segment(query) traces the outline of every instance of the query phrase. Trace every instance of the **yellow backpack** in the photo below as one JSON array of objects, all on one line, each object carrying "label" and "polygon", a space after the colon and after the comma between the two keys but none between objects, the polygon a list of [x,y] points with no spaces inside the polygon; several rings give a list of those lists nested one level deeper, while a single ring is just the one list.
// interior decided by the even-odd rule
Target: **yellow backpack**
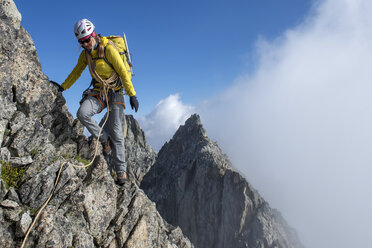
[{"label": "yellow backpack", "polygon": [[[122,58],[127,70],[131,73],[131,76],[134,76],[131,55],[129,52],[129,51],[125,34],[123,32],[123,37],[119,36],[108,36],[109,44],[113,45],[118,51]],[[103,58],[107,64],[111,66],[113,68],[112,64],[109,62],[108,61],[105,56]]]},{"label": "yellow backpack", "polygon": [[[115,88],[122,87],[122,85],[119,77],[115,70],[113,71],[111,75],[108,79],[104,80],[98,75],[95,69],[95,64],[94,60],[103,59],[113,70],[113,65],[108,61],[105,55],[106,46],[100,44],[98,48],[98,57],[93,59],[90,53],[87,52],[85,53],[89,69],[91,75],[94,80],[102,85],[110,85],[111,88]],[[125,35],[123,32],[123,37],[117,36],[108,36],[108,44],[112,45],[119,53],[122,59],[123,59],[124,65],[127,70],[132,78],[134,76],[132,62],[131,58],[127,44]]]}]

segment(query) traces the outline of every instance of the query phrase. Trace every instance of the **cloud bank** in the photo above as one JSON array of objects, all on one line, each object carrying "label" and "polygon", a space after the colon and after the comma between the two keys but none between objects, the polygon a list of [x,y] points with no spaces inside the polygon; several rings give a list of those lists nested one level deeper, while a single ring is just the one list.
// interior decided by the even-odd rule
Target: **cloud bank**
[{"label": "cloud bank", "polygon": [[239,78],[233,87],[204,104],[201,118],[210,136],[217,139],[234,164],[274,207],[279,209],[291,225],[295,227],[306,247],[368,247],[372,230],[369,226],[372,221],[372,198],[372,91],[372,2],[361,0],[331,0],[320,2],[302,24],[286,32],[275,40],[267,41],[260,39],[257,43],[255,73]]},{"label": "cloud bank", "polygon": [[[198,106],[198,110],[209,136],[217,141],[230,158],[233,163],[259,191],[272,206],[279,209],[291,226],[296,228],[305,247],[328,248],[370,247],[371,226],[372,220],[372,53],[372,0],[329,0],[315,2],[312,10],[300,25],[288,30],[275,40],[268,41],[262,38],[258,40],[255,52],[255,69],[253,73],[239,77],[231,88]],[[158,148],[171,137],[176,129],[191,113],[193,108],[181,103],[178,95],[172,95],[158,104],[153,112],[142,119],[141,123],[151,144]]]},{"label": "cloud bank", "polygon": [[146,135],[146,139],[157,152],[161,148],[163,144],[171,138],[180,125],[184,124],[187,118],[192,114],[194,110],[193,106],[186,105],[181,102],[178,94],[173,94],[166,98],[162,100],[157,104],[152,112],[145,116],[137,118]]}]

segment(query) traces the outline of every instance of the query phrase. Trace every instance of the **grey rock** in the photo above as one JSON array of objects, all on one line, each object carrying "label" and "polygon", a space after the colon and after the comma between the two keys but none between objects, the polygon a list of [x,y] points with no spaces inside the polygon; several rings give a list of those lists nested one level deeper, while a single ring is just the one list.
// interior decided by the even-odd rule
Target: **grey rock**
[{"label": "grey rock", "polygon": [[5,208],[3,209],[4,215],[6,219],[12,222],[16,222],[20,220],[22,212],[22,208],[18,207],[14,208]]},{"label": "grey rock", "polygon": [[19,197],[17,193],[13,187],[11,187],[8,192],[6,196],[6,199],[10,200],[14,202],[15,202],[20,205],[21,203]]},{"label": "grey rock", "polygon": [[88,140],[85,136],[81,135],[79,136],[78,136],[76,140],[77,140],[78,146],[78,154],[84,158],[90,158],[91,151],[90,144]]},{"label": "grey rock", "polygon": [[69,155],[71,157],[76,157],[78,148],[76,143],[72,142],[74,143],[66,143],[58,147],[60,148],[57,149],[57,153],[61,155]]},{"label": "grey rock", "polygon": [[[133,183],[129,183],[121,187],[115,186],[114,182],[107,170],[107,165],[102,156],[99,156],[88,172],[79,190],[71,193],[69,198],[61,205],[60,209],[66,211],[64,215],[68,218],[72,226],[73,246],[78,247],[121,247],[125,244],[125,247],[166,247],[167,242],[180,242],[190,245],[185,247],[193,247],[189,241],[180,232],[175,241],[171,241],[168,234],[173,228],[164,221],[157,212],[154,205],[138,187]],[[84,233],[83,235],[86,239],[79,237],[80,233]]]},{"label": "grey rock", "polygon": [[[72,133],[70,134],[70,138],[74,140],[78,139],[84,132],[84,127],[82,123],[77,119],[74,119],[72,125]],[[67,113],[69,113],[68,111]]]},{"label": "grey rock", "polygon": [[127,159],[128,166],[128,170],[135,179],[137,183],[141,182],[145,174],[149,171],[151,167],[155,162],[157,155],[155,151],[146,143],[145,135],[143,131],[140,127],[138,122],[134,119],[132,115],[125,115],[126,121],[126,132],[125,144]]},{"label": "grey rock", "polygon": [[20,206],[19,205],[17,202],[7,199],[3,201],[0,204],[0,206],[7,208],[10,208],[14,209]]},{"label": "grey rock", "polygon": [[74,235],[73,243],[74,247],[77,248],[93,248],[95,247],[94,243],[93,238],[92,236],[84,232],[82,232],[75,236]]},{"label": "grey rock", "polygon": [[2,200],[8,192],[7,188],[6,190],[6,185],[2,178],[0,178],[0,200]]},{"label": "grey rock", "polygon": [[56,147],[54,146],[50,143],[46,143],[44,144],[38,148],[35,156],[33,157],[34,163],[43,164],[45,165],[41,167],[45,167],[46,166],[45,163],[49,162],[56,158],[57,154],[56,151]]},{"label": "grey rock", "polygon": [[[9,163],[11,155],[10,151],[5,147],[2,147],[0,150],[0,159],[2,162],[3,163]],[[0,172],[1,170],[1,162],[0,164]]]},{"label": "grey rock", "polygon": [[[13,115],[16,112],[17,108],[15,103],[11,100],[7,94],[10,92],[4,92],[3,97],[4,98],[0,98],[0,106],[3,106],[2,111],[0,111],[0,127],[2,131],[2,132],[0,135],[0,145],[3,138],[4,132],[3,127],[4,129],[6,124],[5,124]],[[7,85],[6,84],[6,82],[2,81],[3,86]],[[0,57],[1,59],[2,55],[0,52]],[[5,86],[3,89],[4,90]],[[1,70],[1,66],[0,68]]]},{"label": "grey rock", "polygon": [[[71,245],[75,247],[120,247],[124,244],[128,247],[170,247],[167,245],[181,243],[187,245],[175,247],[193,247],[190,241],[183,236],[182,232],[172,232],[174,228],[165,222],[157,212],[154,205],[138,187],[135,183],[129,183],[122,187],[117,187],[107,169],[107,165],[101,154],[87,171],[76,169],[69,165],[63,172],[54,197],[46,211],[38,222],[41,226],[36,228],[27,244],[31,247],[47,247],[51,245],[55,247],[65,247]],[[69,188],[68,183],[70,177],[74,177],[80,182],[79,187]],[[35,178],[44,172],[40,172]],[[172,233],[172,238],[168,237]],[[63,239],[58,236],[63,236]]]},{"label": "grey rock", "polygon": [[193,246],[189,240],[187,239],[183,239],[182,236],[183,236],[182,231],[179,227],[176,228],[170,231],[169,240],[168,246],[173,247],[191,247]]},{"label": "grey rock", "polygon": [[71,228],[71,224],[68,218],[63,215],[62,211],[58,211],[55,207],[49,206],[45,210],[41,215],[39,224],[40,223],[33,233],[33,235],[37,235],[36,233],[40,234],[35,245],[37,247],[71,247],[72,245],[73,237]]},{"label": "grey rock", "polygon": [[72,193],[79,189],[82,185],[82,179],[84,179],[87,174],[86,170],[81,168],[77,168],[73,167],[71,163],[66,163],[61,173],[60,177],[59,182],[55,190],[53,199],[50,203],[56,206],[64,202],[71,194]]},{"label": "grey rock", "polygon": [[82,192],[84,195],[84,199],[83,204],[86,215],[87,220],[89,224],[89,230],[92,235],[97,238],[101,238],[101,236],[105,231],[108,227],[112,219],[114,218],[116,210],[116,200],[117,194],[114,182],[112,178],[108,173],[107,166],[102,157],[93,169],[91,173],[95,178],[97,180],[92,180],[92,183],[87,186]]},{"label": "grey rock", "polygon": [[181,243],[186,245],[184,246],[176,246],[179,247],[193,247],[190,241],[184,237],[181,231],[172,233],[175,235],[169,235],[175,228],[164,221],[156,210],[155,206],[146,196],[143,191],[138,188],[134,183],[120,189],[118,201],[118,213],[113,221],[114,225],[113,227],[116,234],[116,241],[109,247],[169,247],[169,244],[174,244]]},{"label": "grey rock", "polygon": [[52,191],[57,174],[57,170],[58,171],[62,162],[58,161],[57,163],[54,163],[46,168],[26,182],[19,187],[19,193],[21,200],[23,204],[27,204],[31,207],[38,210],[47,199]]},{"label": "grey rock", "polygon": [[11,122],[10,131],[11,129],[11,134],[14,135],[16,133],[25,125],[26,121],[26,115],[22,112],[17,112],[15,115],[14,119]]},{"label": "grey rock", "polygon": [[22,127],[17,133],[14,137],[14,141],[12,143],[10,147],[11,149],[15,150],[16,154],[16,156],[23,156],[27,155],[27,151],[25,150],[26,146],[30,143],[34,143],[35,139],[34,139],[33,135],[35,132],[36,120],[34,119],[30,118],[26,119],[25,123]]},{"label": "grey rock", "polygon": [[17,29],[19,29],[21,20],[22,19],[21,15],[18,10],[16,6],[12,0],[2,0],[0,3],[1,4],[0,11],[0,17],[2,20],[5,19],[12,23],[13,27]]},{"label": "grey rock", "polygon": [[12,167],[23,167],[32,163],[33,161],[32,157],[29,154],[28,156],[20,157],[11,157],[9,162]]},{"label": "grey rock", "polygon": [[29,214],[29,213],[25,212],[27,213],[23,213],[20,220],[17,222],[16,227],[16,237],[20,238],[25,236],[28,230],[31,225],[32,221],[32,219]]},{"label": "grey rock", "polygon": [[6,130],[6,126],[8,122],[7,120],[1,120],[0,118],[0,146],[3,143],[4,137]]},{"label": "grey rock", "polygon": [[14,242],[15,237],[14,230],[13,232],[11,225],[13,224],[11,223],[6,221],[2,218],[3,216],[3,212],[1,208],[0,209],[0,247],[5,248],[12,248],[16,247],[15,240]]},{"label": "grey rock", "polygon": [[257,192],[238,172],[234,171],[230,162],[217,145],[208,138],[198,115],[193,115],[186,121],[185,125],[180,127],[170,141],[164,145],[160,151],[156,162],[142,181],[141,185],[151,200],[155,202],[158,210],[169,223],[175,226],[180,226],[183,231],[197,247],[235,247],[302,247],[295,233],[285,222],[278,212],[271,209],[261,196]]}]

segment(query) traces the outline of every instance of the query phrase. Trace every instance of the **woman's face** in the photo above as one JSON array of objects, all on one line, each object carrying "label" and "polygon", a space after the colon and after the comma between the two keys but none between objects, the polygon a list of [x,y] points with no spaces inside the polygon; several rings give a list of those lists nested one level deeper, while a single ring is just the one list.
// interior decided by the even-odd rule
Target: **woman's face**
[{"label": "woman's face", "polygon": [[94,44],[94,39],[90,39],[90,41],[86,43],[82,44],[84,48],[89,49],[87,50],[92,50],[92,49],[94,45],[93,42]]},{"label": "woman's face", "polygon": [[91,36],[89,38],[82,41],[80,41],[81,45],[86,49],[90,50],[94,47],[95,43],[95,39]]}]

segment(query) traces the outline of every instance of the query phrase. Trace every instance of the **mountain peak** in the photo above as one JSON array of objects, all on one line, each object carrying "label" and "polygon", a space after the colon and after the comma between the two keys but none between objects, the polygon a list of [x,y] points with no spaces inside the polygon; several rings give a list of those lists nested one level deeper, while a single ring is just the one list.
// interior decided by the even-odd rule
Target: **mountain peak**
[{"label": "mountain peak", "polygon": [[164,160],[168,160],[173,162],[168,165],[168,170],[174,170],[174,174],[189,164],[186,161],[192,161],[198,158],[203,158],[208,163],[212,160],[213,165],[223,169],[230,168],[230,163],[225,155],[215,142],[209,139],[201,122],[199,114],[193,114],[186,120],[185,124],[180,126],[173,136],[161,149],[158,154],[157,162],[160,163]]},{"label": "mountain peak", "polygon": [[186,121],[184,127],[192,128],[191,127],[197,128],[197,127],[201,129],[204,133],[205,131],[203,127],[201,122],[200,117],[199,115],[195,113],[196,114],[191,115]]},{"label": "mountain peak", "polygon": [[205,129],[204,129],[200,119],[200,116],[197,114],[193,114],[188,118],[183,126],[181,126],[175,134],[175,136],[180,135],[184,138],[184,135],[190,135],[190,137],[196,136],[195,137],[203,138],[207,137]]},{"label": "mountain peak", "polygon": [[227,157],[217,145],[208,138],[198,115],[193,114],[177,131],[171,140],[163,146],[159,153],[156,161],[141,183],[141,187],[156,205],[159,212],[171,225],[180,226],[187,237],[198,247],[208,248],[245,247],[284,247],[293,248],[302,247],[295,233],[285,222],[279,213],[271,208],[251,185],[247,182],[243,176],[233,169]]},{"label": "mountain peak", "polygon": [[192,146],[195,144],[199,143],[208,139],[205,129],[204,129],[200,120],[200,116],[197,114],[193,114],[186,120],[185,124],[180,126],[173,136],[171,140],[165,144],[162,148],[167,147],[168,145],[172,146],[177,145],[184,147]]}]

